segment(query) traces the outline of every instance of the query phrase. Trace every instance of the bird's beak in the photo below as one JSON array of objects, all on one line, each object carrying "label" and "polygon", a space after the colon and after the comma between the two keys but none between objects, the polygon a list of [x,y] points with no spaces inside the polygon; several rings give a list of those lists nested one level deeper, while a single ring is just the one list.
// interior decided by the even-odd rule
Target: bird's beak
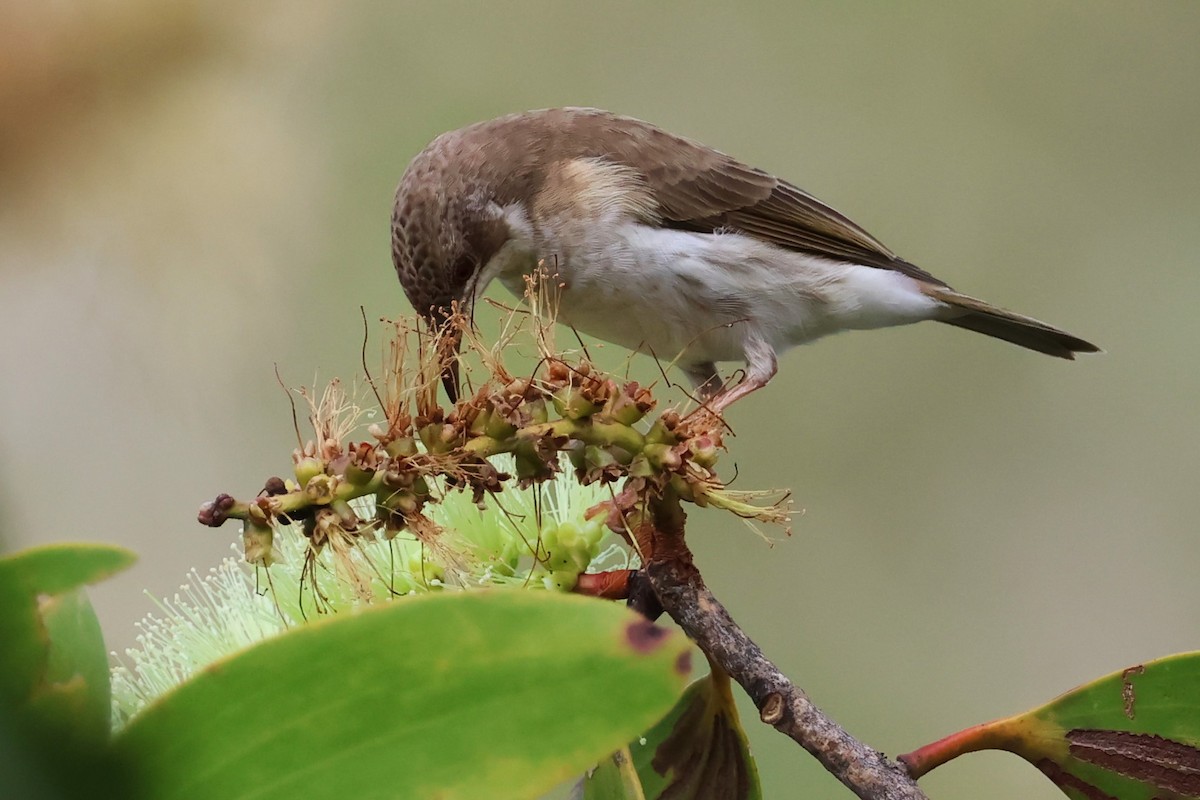
[{"label": "bird's beak", "polygon": [[462,331],[454,315],[445,311],[431,314],[428,319],[429,327],[434,336],[433,344],[441,374],[441,379],[450,403],[455,404],[459,398],[461,385],[460,380],[459,355],[462,337]]},{"label": "bird's beak", "polygon": [[460,372],[458,355],[460,350],[462,333],[458,328],[448,325],[443,328],[442,335],[438,338],[439,361],[442,366],[442,382],[451,404],[455,404],[459,399],[460,391]]}]

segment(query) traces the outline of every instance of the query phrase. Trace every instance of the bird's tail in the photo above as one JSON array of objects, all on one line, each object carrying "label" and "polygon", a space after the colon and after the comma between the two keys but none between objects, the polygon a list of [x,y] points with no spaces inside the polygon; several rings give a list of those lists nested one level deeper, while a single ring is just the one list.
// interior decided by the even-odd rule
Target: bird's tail
[{"label": "bird's tail", "polygon": [[1076,353],[1101,352],[1100,348],[1093,344],[1040,321],[992,305],[972,297],[955,292],[945,287],[926,286],[922,288],[928,295],[951,306],[953,316],[948,316],[940,321],[1010,342],[1029,349],[1064,359],[1074,359]]}]

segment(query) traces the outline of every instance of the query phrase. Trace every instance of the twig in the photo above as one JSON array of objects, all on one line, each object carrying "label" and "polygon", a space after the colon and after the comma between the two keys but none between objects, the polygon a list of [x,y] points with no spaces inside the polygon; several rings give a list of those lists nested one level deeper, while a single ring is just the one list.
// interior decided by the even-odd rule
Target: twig
[{"label": "twig", "polygon": [[665,610],[703,652],[740,684],[759,709],[761,719],[800,744],[829,771],[863,800],[928,800],[926,796],[901,765],[894,764],[882,754],[857,740],[811,702],[805,692],[791,682],[744,632],[706,586],[683,537],[683,512],[677,498],[667,496],[653,504],[652,517],[636,532],[651,555],[643,569]]}]

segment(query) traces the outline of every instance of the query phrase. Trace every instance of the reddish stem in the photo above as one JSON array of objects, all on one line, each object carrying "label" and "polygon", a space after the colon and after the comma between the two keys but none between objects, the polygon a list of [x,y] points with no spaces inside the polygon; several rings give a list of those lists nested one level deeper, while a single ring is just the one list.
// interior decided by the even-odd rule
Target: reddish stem
[{"label": "reddish stem", "polygon": [[897,760],[904,764],[912,778],[919,778],[935,768],[963,754],[988,749],[1012,750],[1013,733],[1010,720],[997,720],[970,727],[906,754],[898,756]]},{"label": "reddish stem", "polygon": [[628,599],[630,587],[630,577],[634,571],[626,569],[594,573],[584,573],[579,575],[573,592],[585,595],[611,600],[621,600]]}]

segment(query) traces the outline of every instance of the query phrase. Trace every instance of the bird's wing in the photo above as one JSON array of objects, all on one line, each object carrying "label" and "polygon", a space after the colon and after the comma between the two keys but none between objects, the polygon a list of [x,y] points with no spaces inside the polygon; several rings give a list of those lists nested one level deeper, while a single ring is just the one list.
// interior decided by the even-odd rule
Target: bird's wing
[{"label": "bird's wing", "polygon": [[604,137],[608,151],[605,155],[639,170],[656,201],[664,226],[707,232],[721,229],[737,231],[790,250],[827,258],[901,272],[941,287],[945,283],[902,259],[851,220],[802,189],[697,142],[674,135],[638,120],[613,116],[606,122],[623,135]]}]

